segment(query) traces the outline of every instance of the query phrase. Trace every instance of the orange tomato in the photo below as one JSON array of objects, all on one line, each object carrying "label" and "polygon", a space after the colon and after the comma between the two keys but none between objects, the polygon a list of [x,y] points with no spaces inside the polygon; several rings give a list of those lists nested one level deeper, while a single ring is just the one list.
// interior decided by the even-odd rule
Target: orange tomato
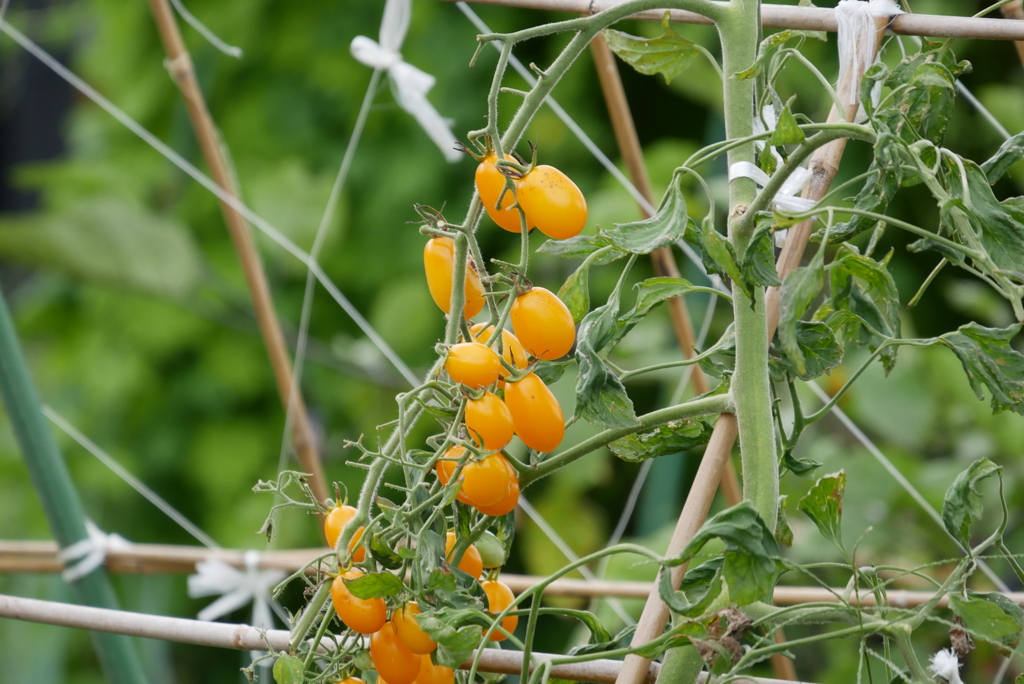
[{"label": "orange tomato", "polygon": [[424,632],[414,616],[421,613],[416,602],[408,602],[401,608],[395,611],[392,617],[392,621],[399,641],[411,652],[421,655],[429,654],[436,650],[437,644]]},{"label": "orange tomato", "polygon": [[475,507],[495,505],[508,494],[511,479],[506,459],[499,452],[487,456],[480,461],[468,463],[464,469],[464,479],[462,490],[470,500]]},{"label": "orange tomato", "polygon": [[[459,563],[457,567],[464,572],[475,578],[479,578],[483,572],[483,563],[479,552],[474,544],[470,544]],[[448,532],[446,536],[446,559],[451,561],[451,554],[457,538],[453,532]]]},{"label": "orange tomato", "polygon": [[377,672],[390,684],[412,684],[420,672],[422,661],[422,657],[408,650],[398,638],[394,626],[388,622],[370,637],[370,654]]},{"label": "orange tomato", "polygon": [[516,188],[519,204],[541,232],[554,239],[567,239],[580,233],[587,222],[587,207],[585,199],[581,191],[565,174],[551,166],[541,165],[534,168],[517,181]]},{"label": "orange tomato", "polygon": [[[428,241],[424,249],[424,265],[430,294],[439,308],[447,314],[450,310],[454,271],[455,244],[453,239],[445,237],[434,237]],[[478,315],[485,305],[484,289],[478,274],[471,265],[467,265],[464,288],[465,295],[464,316],[468,319]]]},{"label": "orange tomato", "polygon": [[511,440],[514,434],[514,428],[511,414],[502,400],[496,395],[487,391],[480,399],[471,399],[467,401],[465,413],[465,423],[471,435],[489,451],[498,451],[504,448]]},{"label": "orange tomato", "polygon": [[365,681],[360,678],[352,676],[349,676],[342,680],[337,681],[336,684],[365,684]]},{"label": "orange tomato", "polygon": [[504,497],[494,504],[487,506],[476,505],[477,510],[486,515],[494,517],[504,516],[513,510],[517,504],[520,493],[520,488],[517,474],[513,467],[506,460],[505,462],[509,472],[509,487],[507,492]]},{"label": "orange tomato", "polygon": [[552,360],[565,356],[571,349],[575,340],[575,326],[571,313],[563,302],[554,294],[544,288],[534,287],[530,291],[518,296],[512,305],[510,315],[514,331],[527,352],[539,359]]},{"label": "orange tomato", "polygon": [[[510,331],[502,329],[502,356],[509,365],[519,369],[527,367],[529,363],[527,354],[521,343]],[[469,330],[474,340],[485,344],[490,340],[494,330],[494,326],[486,323],[476,323]],[[504,389],[505,381],[499,380],[498,387]]]},{"label": "orange tomato", "polygon": [[[324,523],[325,536],[328,544],[331,548],[335,548],[342,531],[346,524],[357,515],[357,509],[351,506],[345,505],[334,507],[328,514]],[[348,546],[353,562],[360,563],[365,560],[365,547],[356,548],[365,530],[365,526],[360,526],[353,535]]]},{"label": "orange tomato", "polygon": [[503,375],[505,371],[497,354],[491,349],[483,344],[476,342],[465,342],[453,345],[450,349],[444,364],[445,369],[453,381],[477,389],[493,384]]},{"label": "orange tomato", "polygon": [[[506,186],[506,179],[499,170],[496,163],[497,155],[491,152],[480,163],[475,172],[475,185],[485,210],[494,222],[502,228],[513,233],[521,233],[521,217],[518,209],[512,208],[516,200],[512,191],[506,192],[502,197],[500,209],[496,208],[498,200]],[[527,225],[529,230],[534,227],[527,216]],[[506,153],[505,160],[510,161],[516,161]]]},{"label": "orange tomato", "polygon": [[[493,614],[498,614],[505,610],[513,601],[515,597],[510,588],[502,582],[494,580],[490,580],[480,583],[488,599],[488,611]],[[518,622],[518,616],[507,616],[501,622],[501,628],[510,633],[514,632]],[[494,631],[490,637],[490,641],[501,641],[507,638],[505,634]]]},{"label": "orange tomato", "polygon": [[551,452],[561,443],[565,430],[563,413],[558,401],[540,378],[531,373],[517,382],[508,384],[505,390],[505,402],[512,415],[516,433],[527,446],[541,452]]},{"label": "orange tomato", "polygon": [[353,596],[345,584],[343,579],[355,579],[360,577],[364,574],[357,570],[351,570],[342,574],[334,579],[331,586],[331,596],[337,615],[347,627],[362,634],[373,634],[382,628],[387,622],[385,601],[381,598],[373,599],[361,599]]},{"label": "orange tomato", "polygon": [[421,668],[415,684],[454,684],[455,679],[453,670],[447,667],[434,664],[429,655],[423,655]]},{"label": "orange tomato", "polygon": [[[464,447],[458,446],[453,446],[441,458],[453,460],[439,460],[435,462],[435,471],[441,484],[447,486],[457,466],[456,459],[461,459],[466,451]],[[456,495],[457,500],[467,504],[473,503],[461,488]],[[460,481],[464,478],[460,477]]]}]

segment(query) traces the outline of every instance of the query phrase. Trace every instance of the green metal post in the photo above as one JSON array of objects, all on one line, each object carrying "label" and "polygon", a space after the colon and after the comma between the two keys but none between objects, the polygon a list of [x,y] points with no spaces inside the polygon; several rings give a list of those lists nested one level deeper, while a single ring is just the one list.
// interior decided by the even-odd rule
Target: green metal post
[{"label": "green metal post", "polygon": [[[31,377],[2,292],[0,292],[0,394],[24,456],[33,483],[40,497],[56,541],[62,549],[87,538],[84,510],[43,413],[40,401]],[[94,632],[92,637],[104,671],[112,684],[145,684],[146,679],[129,636]],[[117,604],[112,586],[104,569],[100,567],[71,584],[79,601],[95,607],[116,608]]]}]

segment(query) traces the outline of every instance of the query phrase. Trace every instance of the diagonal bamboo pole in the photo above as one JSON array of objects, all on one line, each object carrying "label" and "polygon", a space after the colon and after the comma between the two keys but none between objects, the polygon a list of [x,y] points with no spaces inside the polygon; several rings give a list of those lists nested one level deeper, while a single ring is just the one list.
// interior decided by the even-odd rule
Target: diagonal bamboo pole
[{"label": "diagonal bamboo pole", "polygon": [[[634,185],[650,206],[654,206],[653,194],[636,128],[614,57],[602,36],[598,34],[590,43],[600,83],[619,149],[626,163],[628,171]],[[685,358],[693,358],[696,337],[685,301],[682,297],[672,297],[667,303],[677,342]],[[726,465],[721,484],[723,495],[728,505],[734,505],[743,500],[738,477],[731,459]],[[672,252],[669,248],[661,248],[650,254],[656,275],[679,278],[680,274]],[[710,389],[707,378],[700,365],[693,365],[691,375],[691,382],[698,396],[707,393]],[[640,212],[646,219],[651,215],[645,206],[639,205]]]},{"label": "diagonal bamboo pole", "polygon": [[[323,501],[329,496],[316,441],[301,392],[294,380],[288,349],[277,317],[265,272],[250,231],[242,215],[226,202],[221,201],[221,209],[245,276],[258,323],[272,368],[281,402],[287,415],[291,414],[291,438],[303,471],[310,475],[310,486],[318,500]],[[151,9],[168,58],[167,66],[184,99],[188,114],[212,178],[222,190],[234,197],[238,195],[222,149],[219,135],[195,75],[190,56],[186,49],[172,10],[167,0],[150,0]]]},{"label": "diagonal bamboo pole", "polygon": [[[717,423],[669,546],[668,555],[679,554],[702,525],[710,506],[711,498],[707,493],[716,490],[723,463],[727,460],[738,435],[735,415],[723,414]],[[841,138],[822,147],[811,157],[810,168],[815,173],[804,189],[803,196],[817,200],[823,197],[836,173],[847,141]],[[631,644],[636,647],[662,635],[669,618],[669,611],[655,586],[649,596]],[[810,235],[811,220],[791,229],[776,265],[781,280],[798,266]],[[634,654],[626,656],[617,684],[639,684],[650,660]],[[765,297],[769,340],[773,337],[778,324],[780,288],[769,288]],[[844,71],[844,79],[836,87],[841,96],[849,97],[849,93],[857,93],[862,74],[851,68]],[[859,106],[859,100],[854,98],[855,104],[850,105],[841,114],[834,105],[827,120],[833,122],[843,119],[853,121]],[[687,566],[680,565],[671,569],[672,586],[679,588]],[[877,18],[876,53],[880,46],[889,18]]]},{"label": "diagonal bamboo pole", "polygon": [[[61,549],[89,539],[83,506],[42,411],[42,407],[4,298],[0,292],[0,392],[32,481],[37,491],[52,531]],[[113,684],[144,684],[146,679],[131,641],[123,636],[95,632],[91,635],[103,669]],[[117,600],[105,569],[98,568],[70,583],[78,600],[93,606],[116,608]]]},{"label": "diagonal bamboo pole", "polygon": [[[1006,19],[1019,20],[1024,21],[1024,5],[1021,0],[1014,0],[1000,8],[1001,12]],[[1024,40],[1016,40],[1015,46],[1023,66],[1024,64]]]}]

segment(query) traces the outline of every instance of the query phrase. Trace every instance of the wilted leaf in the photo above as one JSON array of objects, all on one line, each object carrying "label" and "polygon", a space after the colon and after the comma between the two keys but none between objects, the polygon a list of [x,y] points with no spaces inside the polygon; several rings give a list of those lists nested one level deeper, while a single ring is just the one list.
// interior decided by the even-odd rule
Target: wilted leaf
[{"label": "wilted leaf", "polygon": [[575,358],[552,361],[542,361],[536,367],[534,372],[545,384],[549,386],[561,378],[567,368],[575,363]]},{"label": "wilted leaf", "polygon": [[678,591],[673,591],[670,572],[667,567],[659,573],[659,595],[673,613],[687,617],[695,617],[704,613],[721,593],[723,558],[715,558],[704,563],[696,568],[688,570]]},{"label": "wilted leaf", "polygon": [[614,225],[613,229],[600,231],[600,235],[621,250],[636,254],[647,254],[661,247],[671,245],[684,237],[688,222],[686,203],[677,181],[670,185],[666,198],[655,215],[642,221]]},{"label": "wilted leaf", "polygon": [[843,550],[841,530],[842,505],[846,479],[845,470],[837,473],[824,476],[818,480],[808,493],[799,501],[798,508],[812,519],[823,536],[830,540],[838,549]]},{"label": "wilted leaf", "polygon": [[[556,240],[552,239],[544,242],[536,251],[568,259],[585,259],[595,252],[611,245],[607,239],[600,236],[579,235],[565,240]],[[626,256],[627,253],[614,247],[593,260],[592,265],[604,265]]]},{"label": "wilted leaf", "polygon": [[[608,637],[606,641],[596,641],[596,633],[591,629],[591,637],[588,644],[574,647],[568,651],[568,655],[582,655],[594,653],[600,653],[614,648],[626,639],[632,636],[636,629],[636,625],[630,625],[619,631],[616,635]],[[555,680],[549,678],[549,684],[552,684]],[[572,611],[574,614],[582,611]]]},{"label": "wilted leaf", "polygon": [[[798,321],[796,328],[796,341],[804,362],[804,373],[797,373],[805,380],[817,377],[839,366],[843,358],[843,349],[837,340],[830,327],[824,323],[816,322]],[[796,368],[785,359],[781,359],[780,363],[784,369],[796,372]]]},{"label": "wilted leaf", "polygon": [[1024,627],[1024,610],[1011,600],[999,593],[983,593],[968,591],[968,599],[955,595],[950,595],[950,606],[955,615],[962,620],[965,628],[972,636],[979,637],[1002,646],[1006,650],[1012,650],[1020,643],[1022,631]]},{"label": "wilted leaf", "polygon": [[203,260],[198,248],[185,227],[175,221],[152,213],[123,200],[109,197],[100,197],[75,203],[58,211],[21,216],[7,216],[0,220],[0,256],[10,261],[56,269],[75,277],[117,287],[136,289],[174,298],[184,297],[198,285],[203,267]]},{"label": "wilted leaf", "polygon": [[303,684],[304,680],[304,668],[302,659],[291,655],[283,655],[278,657],[273,667],[273,676],[277,684]]},{"label": "wilted leaf", "polygon": [[957,355],[978,398],[983,400],[985,388],[990,392],[993,412],[997,413],[1008,409],[1024,415],[1024,356],[1011,347],[1009,343],[1020,332],[1021,324],[1002,329],[984,327],[972,322],[938,338]]},{"label": "wilted leaf", "polygon": [[790,451],[786,451],[783,456],[782,462],[782,466],[799,476],[802,476],[821,466],[822,464],[812,459],[800,458],[796,458]]},{"label": "wilted leaf", "polygon": [[885,84],[894,90],[898,89],[889,108],[901,114],[896,130],[908,142],[923,138],[937,145],[941,145],[955,103],[956,93],[955,79],[969,67],[966,63],[957,64],[950,51],[939,46],[930,48],[924,51],[907,57],[893,69]]},{"label": "wilted leaf", "polygon": [[[901,329],[899,310],[899,294],[894,281],[886,266],[891,253],[881,262],[859,254],[849,245],[843,244],[830,268],[831,306],[836,313],[830,322],[841,342],[858,341],[873,350],[883,341],[878,336],[899,337]],[[881,354],[886,373],[895,365],[896,346],[885,348]]]},{"label": "wilted leaf", "polygon": [[752,298],[752,292],[743,276],[732,244],[715,229],[711,221],[706,219],[702,225],[702,245],[704,252],[716,265],[715,272],[722,273],[731,278],[736,286],[741,289],[748,298]]},{"label": "wilted leaf", "polygon": [[656,277],[642,281],[634,286],[638,293],[637,300],[634,308],[620,317],[616,323],[613,331],[608,338],[608,343],[612,345],[616,344],[658,305],[665,301],[674,297],[680,297],[696,291],[707,292],[708,288],[694,285],[682,278],[662,277]]},{"label": "wilted leaf", "polygon": [[695,44],[676,33],[669,23],[670,14],[666,12],[662,21],[663,34],[656,38],[645,39],[610,29],[603,30],[603,36],[609,47],[617,56],[639,72],[646,75],[662,74],[667,83],[685,71],[700,52]]},{"label": "wilted leaf", "polygon": [[981,168],[988,180],[989,184],[994,184],[1018,161],[1024,156],[1024,132],[1021,132],[1004,142],[993,156],[982,164]]},{"label": "wilted leaf", "polygon": [[970,525],[981,519],[984,509],[983,495],[978,489],[978,485],[984,480],[995,475],[1001,479],[1002,468],[991,461],[984,458],[975,461],[967,469],[960,473],[945,494],[942,511],[943,522],[948,532],[966,548],[970,548]]},{"label": "wilted leaf", "polygon": [[344,583],[353,596],[362,599],[372,599],[399,595],[405,588],[404,584],[399,577],[388,572],[368,573],[356,579],[343,579]]},{"label": "wilted leaf", "polygon": [[558,291],[558,298],[564,302],[572,315],[574,323],[578,325],[583,318],[589,311],[590,307],[589,284],[589,270],[591,263],[586,261],[575,270],[575,272],[568,277]]},{"label": "wilted leaf", "polygon": [[788,520],[785,512],[788,504],[788,496],[784,495],[779,497],[778,513],[775,534],[776,541],[780,544],[788,548],[792,547],[794,539],[793,533],[788,523]]},{"label": "wilted leaf", "polygon": [[651,458],[680,453],[707,444],[714,426],[696,418],[694,420],[673,421],[649,431],[636,433],[611,442],[608,446],[612,453],[626,461],[637,462]]},{"label": "wilted leaf", "polygon": [[632,402],[618,377],[597,352],[615,338],[618,325],[619,298],[617,292],[611,296],[606,304],[590,312],[582,321],[577,338],[576,360],[578,365],[578,372],[576,388],[576,417],[599,427],[630,427],[636,425],[637,421]]},{"label": "wilted leaf", "polygon": [[782,284],[779,322],[777,332],[783,353],[799,374],[803,375],[807,372],[806,361],[797,336],[797,325],[806,310],[821,290],[824,280],[821,249],[808,266],[795,269],[788,274]]},{"label": "wilted leaf", "polygon": [[776,265],[773,238],[770,232],[766,231],[759,237],[755,236],[745,251],[744,258],[740,266],[740,271],[745,281],[751,286],[772,287],[781,285]]}]

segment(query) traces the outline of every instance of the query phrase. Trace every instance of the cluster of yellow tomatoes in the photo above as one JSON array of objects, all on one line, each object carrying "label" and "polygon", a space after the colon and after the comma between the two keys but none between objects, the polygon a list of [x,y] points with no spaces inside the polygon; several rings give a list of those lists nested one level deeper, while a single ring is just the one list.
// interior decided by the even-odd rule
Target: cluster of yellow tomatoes
[{"label": "cluster of yellow tomatoes", "polygon": [[[363,576],[361,571],[353,568],[338,575],[331,585],[332,602],[339,618],[351,631],[370,636],[370,656],[377,671],[379,684],[454,684],[453,669],[433,663],[431,656],[438,646],[419,625],[415,616],[421,612],[417,603],[410,601],[393,610],[390,621],[387,616],[387,606],[383,598],[362,599],[353,595],[345,584],[346,579],[353,580]],[[499,581],[488,579],[480,582],[488,601],[488,612],[497,614],[505,610],[515,598],[511,588]],[[328,544],[334,548],[344,527],[358,513],[354,507],[343,505],[331,509],[325,522],[325,534]],[[479,581],[485,570],[483,558],[475,545],[470,544],[457,567]],[[365,548],[358,546],[363,530],[360,526],[349,545],[356,563],[365,559]],[[511,634],[519,623],[517,615],[502,619],[501,628]],[[449,531],[446,541],[446,553],[450,561],[456,540],[455,534]],[[508,637],[496,629],[489,638],[493,641],[501,641]],[[360,678],[349,677],[340,684],[365,684]]]}]

